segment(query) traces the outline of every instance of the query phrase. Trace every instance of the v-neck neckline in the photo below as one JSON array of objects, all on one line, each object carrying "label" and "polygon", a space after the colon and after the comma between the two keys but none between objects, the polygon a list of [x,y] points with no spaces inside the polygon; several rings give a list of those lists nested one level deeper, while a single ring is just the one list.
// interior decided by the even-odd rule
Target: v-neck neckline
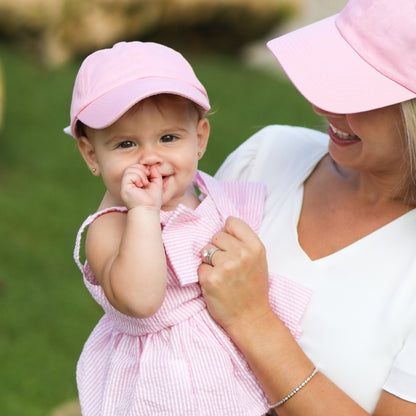
[{"label": "v-neck neckline", "polygon": [[293,218],[292,229],[294,234],[294,238],[296,242],[296,246],[302,257],[306,259],[308,262],[317,264],[321,262],[330,261],[340,255],[355,248],[365,244],[369,240],[374,238],[381,233],[386,232],[397,224],[403,222],[407,222],[408,217],[416,216],[416,208],[412,209],[366,235],[338,250],[327,255],[314,259],[311,258],[305,251],[299,242],[298,225],[303,204],[304,192],[304,186],[303,182],[296,198],[296,200]]}]

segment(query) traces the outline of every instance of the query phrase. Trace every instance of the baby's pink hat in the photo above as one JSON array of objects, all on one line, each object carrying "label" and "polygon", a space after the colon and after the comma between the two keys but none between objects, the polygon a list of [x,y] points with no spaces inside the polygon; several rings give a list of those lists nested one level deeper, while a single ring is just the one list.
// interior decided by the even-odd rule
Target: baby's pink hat
[{"label": "baby's pink hat", "polygon": [[181,54],[170,48],[156,43],[135,41],[117,43],[111,48],[97,51],[88,56],[82,63],[75,81],[70,112],[71,124],[64,131],[77,138],[76,127],[77,120],[94,129],[102,129],[114,123],[136,103],[150,96],[165,93],[179,95],[188,99],[199,105],[206,111],[210,110],[209,100],[205,89],[196,76],[191,66]]},{"label": "baby's pink hat", "polygon": [[267,45],[279,62],[297,89],[303,94],[306,99],[321,109],[342,114],[366,111],[402,102],[416,97],[416,0],[350,0],[344,9],[338,14],[269,41]]}]

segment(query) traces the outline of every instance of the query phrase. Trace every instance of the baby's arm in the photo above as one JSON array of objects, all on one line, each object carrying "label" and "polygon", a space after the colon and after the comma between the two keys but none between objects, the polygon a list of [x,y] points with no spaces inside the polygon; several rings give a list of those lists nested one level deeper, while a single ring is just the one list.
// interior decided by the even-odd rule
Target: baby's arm
[{"label": "baby's arm", "polygon": [[142,318],[151,316],[159,309],[164,299],[166,287],[166,259],[161,235],[160,216],[160,209],[162,198],[162,179],[155,166],[149,171],[139,165],[135,165],[128,168],[124,174],[121,192],[121,196],[128,210],[127,214],[111,213],[99,217],[90,227],[88,231],[86,245],[86,255],[90,266],[111,304],[121,312],[135,317]]}]

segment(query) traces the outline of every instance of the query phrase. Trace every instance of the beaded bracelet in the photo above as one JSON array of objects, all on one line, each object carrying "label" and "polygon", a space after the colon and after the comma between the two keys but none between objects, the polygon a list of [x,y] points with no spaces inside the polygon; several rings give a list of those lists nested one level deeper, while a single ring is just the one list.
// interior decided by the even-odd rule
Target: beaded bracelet
[{"label": "beaded bracelet", "polygon": [[275,404],[270,406],[270,409],[276,408],[283,404],[284,403],[292,397],[300,390],[315,376],[319,369],[315,368],[314,369],[310,375],[297,387],[294,390],[281,400]]}]

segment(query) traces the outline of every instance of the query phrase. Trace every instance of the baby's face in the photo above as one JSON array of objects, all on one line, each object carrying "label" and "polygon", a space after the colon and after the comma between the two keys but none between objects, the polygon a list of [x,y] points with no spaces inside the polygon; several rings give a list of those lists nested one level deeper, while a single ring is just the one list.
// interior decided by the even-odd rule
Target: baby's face
[{"label": "baby's face", "polygon": [[188,205],[188,191],[196,172],[198,161],[205,150],[209,133],[209,124],[206,118],[200,119],[194,108],[185,100],[178,100],[163,96],[156,99],[151,98],[144,100],[132,108],[113,124],[105,129],[97,130],[87,129],[87,136],[92,146],[97,165],[97,172],[102,175],[104,183],[115,201],[121,202],[120,194],[121,180],[126,168],[135,164],[140,164],[147,167],[156,166],[163,179],[163,188],[162,209],[167,210],[174,209],[180,203]]}]

